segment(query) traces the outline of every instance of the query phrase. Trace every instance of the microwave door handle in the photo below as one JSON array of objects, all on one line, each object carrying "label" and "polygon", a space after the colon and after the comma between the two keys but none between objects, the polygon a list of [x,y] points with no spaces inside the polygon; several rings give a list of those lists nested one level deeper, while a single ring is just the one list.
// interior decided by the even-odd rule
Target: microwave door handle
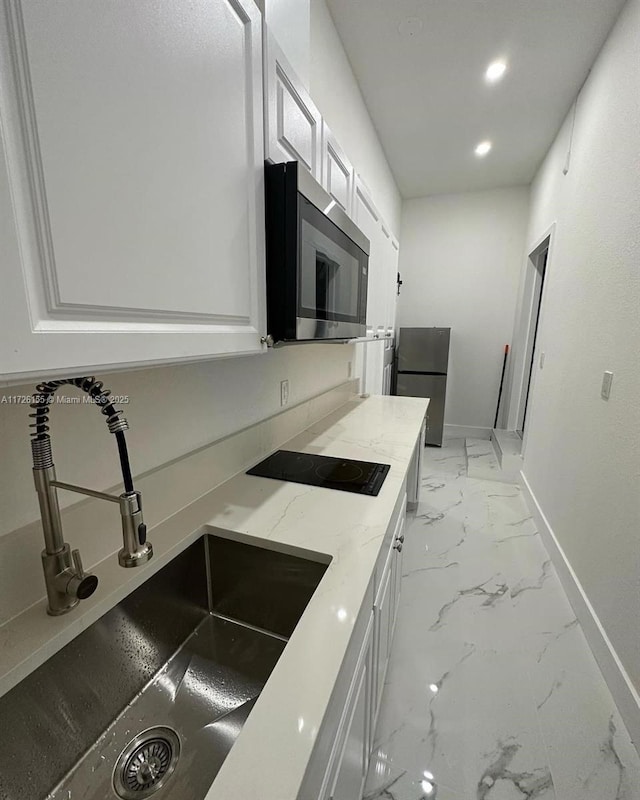
[{"label": "microwave door handle", "polygon": [[326,313],[327,309],[327,269],[328,259],[325,254],[321,253],[320,251],[316,251],[316,311]]},{"label": "microwave door handle", "polygon": [[328,266],[327,274],[328,276],[328,287],[330,294],[330,299],[331,303],[330,308],[331,312],[335,314],[337,310],[337,302],[339,295],[339,288],[340,284],[339,279],[339,271],[340,265],[337,261],[330,260]]}]

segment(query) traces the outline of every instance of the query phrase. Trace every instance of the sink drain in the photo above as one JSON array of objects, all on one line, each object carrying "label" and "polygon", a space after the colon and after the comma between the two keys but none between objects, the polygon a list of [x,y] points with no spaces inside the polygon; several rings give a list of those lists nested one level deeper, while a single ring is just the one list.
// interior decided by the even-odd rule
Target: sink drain
[{"label": "sink drain", "polygon": [[175,731],[166,727],[155,727],[142,732],[129,742],[119,757],[114,770],[113,781],[115,791],[124,800],[142,800],[152,795],[164,785],[176,767],[180,752],[180,741]]}]

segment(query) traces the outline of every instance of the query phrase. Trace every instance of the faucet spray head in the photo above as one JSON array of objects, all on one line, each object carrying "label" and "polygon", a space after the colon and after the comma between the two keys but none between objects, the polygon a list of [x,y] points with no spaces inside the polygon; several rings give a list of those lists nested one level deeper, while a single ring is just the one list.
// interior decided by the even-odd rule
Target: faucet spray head
[{"label": "faucet spray head", "polygon": [[146,540],[147,529],[143,519],[140,491],[122,493],[119,497],[123,536],[123,548],[117,553],[120,566],[128,568],[140,566],[150,560],[153,555],[153,549],[151,543]]}]

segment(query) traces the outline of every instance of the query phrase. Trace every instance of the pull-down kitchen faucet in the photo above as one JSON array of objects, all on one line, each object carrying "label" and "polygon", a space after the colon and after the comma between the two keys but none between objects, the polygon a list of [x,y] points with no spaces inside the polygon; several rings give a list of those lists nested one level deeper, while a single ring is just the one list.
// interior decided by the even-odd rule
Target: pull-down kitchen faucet
[{"label": "pull-down kitchen faucet", "polygon": [[[153,555],[152,545],[146,541],[146,527],[142,516],[141,493],[134,490],[124,432],[128,429],[128,423],[119,410],[115,409],[110,399],[110,390],[103,390],[103,383],[92,377],[79,377],[44,382],[38,385],[31,407],[35,412],[29,415],[36,421],[29,426],[34,428],[31,441],[34,479],[39,501],[45,543],[42,558],[48,601],[47,613],[58,616],[69,611],[95,591],[98,581],[96,576],[84,572],[79,551],[73,549],[64,541],[57,492],[58,488],[87,495],[119,504],[123,536],[123,547],[118,554],[119,564],[124,567],[135,567],[146,563]],[[72,385],[85,391],[106,417],[108,429],[116,436],[125,491],[117,496],[58,481],[53,461],[48,422],[49,409],[56,391],[61,385]]]}]

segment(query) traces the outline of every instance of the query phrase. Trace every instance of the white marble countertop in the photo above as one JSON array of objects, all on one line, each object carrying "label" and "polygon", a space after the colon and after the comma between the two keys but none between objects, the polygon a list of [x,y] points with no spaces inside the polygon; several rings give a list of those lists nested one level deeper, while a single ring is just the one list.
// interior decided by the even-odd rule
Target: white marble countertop
[{"label": "white marble countertop", "polygon": [[392,466],[377,498],[345,492],[333,492],[293,483],[281,483],[240,474],[223,486],[224,508],[209,522],[212,526],[234,530],[254,537],[331,555],[332,561],[238,738],[205,800],[232,800],[249,797],[264,800],[294,800],[297,796],[325,712],[390,521],[401,490],[429,401],[413,398],[373,397],[348,404],[292,440],[286,449],[388,463]]},{"label": "white marble countertop", "polygon": [[[297,796],[325,712],[400,491],[402,487],[428,405],[427,399],[378,396],[351,401],[289,441],[282,448],[354,459],[382,461],[391,467],[377,498],[238,474],[150,531],[154,554],[154,573],[205,532],[224,531],[227,536],[328,555],[332,561],[209,792],[205,800],[231,800],[251,798],[262,800],[294,800]],[[100,565],[101,598],[82,603],[86,611],[75,618],[47,618],[38,607],[33,614],[21,615],[21,625],[0,643],[0,684],[28,660],[41,663],[150,576],[148,570],[123,571],[112,558]]]}]

